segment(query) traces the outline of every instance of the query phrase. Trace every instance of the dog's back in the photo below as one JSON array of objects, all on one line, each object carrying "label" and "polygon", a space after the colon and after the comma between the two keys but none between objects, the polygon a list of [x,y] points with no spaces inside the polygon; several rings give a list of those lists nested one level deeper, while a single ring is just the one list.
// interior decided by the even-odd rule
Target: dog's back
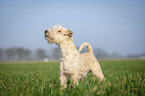
[{"label": "dog's back", "polygon": [[93,53],[93,51],[89,43],[84,43],[80,46],[79,51],[80,53],[84,46],[87,46],[88,52],[89,53],[81,53],[81,56],[84,62],[84,66],[87,68],[88,66],[89,68],[95,76],[97,76],[101,81],[104,80],[105,80],[105,78],[102,72],[102,70],[99,63]]}]

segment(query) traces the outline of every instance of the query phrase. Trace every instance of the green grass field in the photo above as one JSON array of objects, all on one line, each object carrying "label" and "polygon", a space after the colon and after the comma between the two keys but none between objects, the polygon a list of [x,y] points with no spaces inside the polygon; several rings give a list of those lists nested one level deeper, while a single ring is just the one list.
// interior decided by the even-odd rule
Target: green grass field
[{"label": "green grass field", "polygon": [[[45,62],[35,62],[5,63],[0,63],[0,96],[94,96],[98,95],[117,96],[127,95],[135,96],[133,95],[145,96],[145,60],[102,60],[98,61],[100,62],[103,72],[105,76],[106,80],[105,82],[99,82],[99,81],[96,77],[89,73],[82,83],[79,80],[79,86],[76,86],[75,88],[71,86],[70,88],[69,85],[66,89],[62,89],[60,85],[59,76],[59,63],[57,62],[43,63]],[[68,84],[70,84],[70,80],[69,79]]]}]

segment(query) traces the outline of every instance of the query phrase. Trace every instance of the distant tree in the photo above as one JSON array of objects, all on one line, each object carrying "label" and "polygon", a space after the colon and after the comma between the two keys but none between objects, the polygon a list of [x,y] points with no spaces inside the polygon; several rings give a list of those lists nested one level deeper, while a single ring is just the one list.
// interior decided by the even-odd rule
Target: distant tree
[{"label": "distant tree", "polygon": [[36,52],[35,56],[36,54],[36,59],[39,60],[41,60],[47,57],[45,53],[47,52],[43,49],[38,49],[37,48]]},{"label": "distant tree", "polygon": [[6,49],[6,56],[8,61],[17,61],[26,60],[30,60],[31,52],[30,50],[22,48],[10,48]]},{"label": "distant tree", "polygon": [[97,57],[95,58],[108,58],[108,53],[101,49],[97,48],[96,47],[93,51],[95,56]]},{"label": "distant tree", "polygon": [[30,60],[31,58],[32,53],[31,50],[27,49],[26,48],[25,53],[26,60]]},{"label": "distant tree", "polygon": [[123,56],[122,56],[116,52],[112,53],[110,56],[110,58],[115,58],[113,59],[119,58],[123,58]]},{"label": "distant tree", "polygon": [[145,56],[145,53],[143,53],[138,56]]},{"label": "distant tree", "polygon": [[6,49],[6,56],[8,61],[15,60],[16,60],[16,49],[14,48],[10,48]]},{"label": "distant tree", "polygon": [[19,59],[22,60],[26,60],[30,58],[31,52],[30,50],[22,48],[16,48],[16,54],[17,54]]},{"label": "distant tree", "polygon": [[3,49],[0,48],[0,61],[3,61],[4,59],[4,53]]},{"label": "distant tree", "polygon": [[61,54],[60,48],[59,47],[55,47],[57,48],[54,48],[52,55],[53,55],[53,59],[58,60],[60,58]]},{"label": "distant tree", "polygon": [[127,58],[139,58],[139,55],[135,54],[129,54],[128,53]]}]

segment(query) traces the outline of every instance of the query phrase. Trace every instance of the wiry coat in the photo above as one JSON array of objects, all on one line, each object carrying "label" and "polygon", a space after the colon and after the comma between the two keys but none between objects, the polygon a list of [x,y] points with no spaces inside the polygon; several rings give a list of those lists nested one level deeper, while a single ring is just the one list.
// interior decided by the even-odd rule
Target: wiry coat
[{"label": "wiry coat", "polygon": [[[105,78],[102,72],[100,65],[97,60],[93,54],[93,52],[91,46],[87,43],[83,43],[80,47],[78,52],[77,48],[75,46],[72,38],[73,32],[70,31],[70,30],[63,27],[59,25],[52,26],[54,27],[45,31],[45,36],[49,43],[56,43],[60,48],[61,52],[60,67],[60,80],[62,85],[65,85],[66,88],[67,77],[70,77],[72,81],[78,85],[78,79],[80,79],[86,76],[89,71],[93,71],[91,72],[102,81],[103,80],[105,80]],[[80,51],[84,48],[82,47],[87,46],[88,50],[88,53],[82,53],[81,55]]]}]

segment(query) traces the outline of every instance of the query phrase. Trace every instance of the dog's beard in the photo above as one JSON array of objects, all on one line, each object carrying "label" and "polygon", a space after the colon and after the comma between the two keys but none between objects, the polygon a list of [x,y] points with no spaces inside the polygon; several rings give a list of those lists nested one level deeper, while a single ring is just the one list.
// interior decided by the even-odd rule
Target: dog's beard
[{"label": "dog's beard", "polygon": [[48,43],[55,43],[54,39],[46,35],[45,37],[46,38],[44,39],[48,41]]}]

